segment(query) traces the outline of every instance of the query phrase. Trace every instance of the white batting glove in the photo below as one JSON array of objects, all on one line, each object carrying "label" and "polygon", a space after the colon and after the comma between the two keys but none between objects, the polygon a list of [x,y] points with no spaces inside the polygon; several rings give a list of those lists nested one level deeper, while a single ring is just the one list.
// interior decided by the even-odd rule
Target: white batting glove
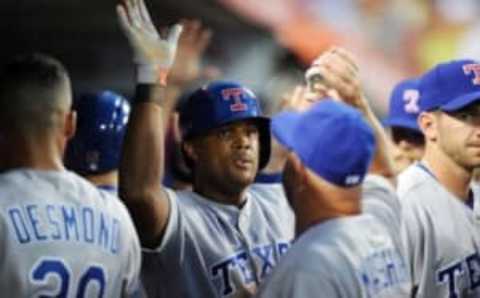
[{"label": "white batting glove", "polygon": [[121,27],[130,44],[134,54],[134,62],[136,66],[137,83],[154,84],[166,84],[166,78],[175,58],[178,40],[182,30],[182,26],[177,24],[171,27],[166,38],[164,39],[160,37],[152,22],[143,0],[125,0],[123,4],[117,6],[118,19]]}]

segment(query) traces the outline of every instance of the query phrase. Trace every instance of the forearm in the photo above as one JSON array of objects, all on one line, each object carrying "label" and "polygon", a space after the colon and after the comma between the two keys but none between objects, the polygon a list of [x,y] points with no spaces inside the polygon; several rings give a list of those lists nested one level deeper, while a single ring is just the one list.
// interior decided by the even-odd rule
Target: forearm
[{"label": "forearm", "polygon": [[164,167],[164,137],[165,133],[164,124],[164,109],[162,104],[162,100],[164,96],[165,88],[160,85],[146,84],[139,84],[136,89],[135,100],[133,104],[128,127],[124,139],[120,169],[120,196],[129,204],[129,200],[138,199],[146,199],[144,193],[152,191],[160,187],[159,182],[163,179]]},{"label": "forearm", "polygon": [[[391,145],[388,137],[385,130],[376,116],[368,104],[363,104],[360,108],[368,122],[374,130],[376,141],[376,148],[374,157],[370,167],[370,173],[380,175],[390,179],[394,179],[394,165],[392,157],[389,150]],[[364,97],[361,102],[367,103],[367,101]]]},{"label": "forearm", "polygon": [[164,115],[163,106],[164,88],[160,85],[137,85],[135,100],[133,104],[128,126],[124,140],[119,175],[119,195],[127,206],[133,218],[143,246],[153,246],[158,243],[168,218],[168,204],[161,184],[164,174]]}]

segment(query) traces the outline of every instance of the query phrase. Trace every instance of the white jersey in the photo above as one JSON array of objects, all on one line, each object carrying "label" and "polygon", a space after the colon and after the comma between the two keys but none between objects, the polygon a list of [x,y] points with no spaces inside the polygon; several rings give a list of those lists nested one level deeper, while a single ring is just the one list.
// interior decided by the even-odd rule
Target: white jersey
[{"label": "white jersey", "polygon": [[400,194],[400,201],[403,207],[402,237],[414,283],[418,288],[416,297],[430,297],[434,298],[453,297],[480,297],[480,257],[479,253],[480,237],[480,206],[476,197],[473,209],[445,189],[428,170],[419,162],[411,166],[403,173],[410,183],[409,188],[404,188]]},{"label": "white jersey", "polygon": [[258,285],[272,270],[278,260],[287,250],[294,235],[294,215],[286,201],[281,184],[256,184],[249,187],[245,205],[240,209],[235,206],[216,203],[190,191],[167,191],[171,208],[166,230],[161,244],[154,250],[144,249],[144,264],[142,268],[142,280],[149,297],[250,297]]},{"label": "white jersey", "polygon": [[[410,167],[408,167],[400,173],[397,177],[397,180],[396,191],[399,198],[403,197],[406,192],[414,186],[414,185],[418,183],[416,175],[411,175],[410,172]],[[411,165],[422,167],[421,166],[423,165],[419,162],[416,162]]]},{"label": "white jersey", "polygon": [[22,169],[10,171],[0,175],[0,297],[121,297],[122,289],[128,294],[133,294],[138,289],[141,260],[140,244],[131,219],[124,205],[116,198],[102,191],[74,173],[66,171],[43,171]]},{"label": "white jersey", "polygon": [[397,196],[394,188],[388,180],[381,176],[368,174],[366,177],[362,185],[362,209],[364,213],[371,214],[387,227],[391,236],[393,237],[398,247],[401,246],[400,232],[401,216],[401,205]]},{"label": "white jersey", "polygon": [[362,214],[357,216],[342,217],[334,219],[315,225],[306,231],[299,237],[260,290],[258,294],[259,298],[291,298],[322,297],[335,298],[339,297],[350,298],[363,297],[367,298],[382,297],[389,298],[410,297],[411,284],[409,274],[399,248],[395,244],[384,224],[370,214]]}]

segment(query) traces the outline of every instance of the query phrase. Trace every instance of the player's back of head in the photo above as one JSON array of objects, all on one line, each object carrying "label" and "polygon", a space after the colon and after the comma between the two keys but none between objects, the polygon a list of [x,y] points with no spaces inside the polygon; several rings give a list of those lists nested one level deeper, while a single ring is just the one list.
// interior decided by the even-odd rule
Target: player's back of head
[{"label": "player's back of head", "polygon": [[117,169],[119,164],[120,154],[127,123],[130,111],[130,104],[126,98],[115,92],[108,90],[104,90],[92,93],[84,93],[77,97],[74,102],[73,108],[77,113],[78,117],[76,135],[69,141],[65,156],[65,163],[66,167],[82,175],[96,175],[106,173]]},{"label": "player's back of head", "polygon": [[349,106],[331,99],[324,99],[305,112],[283,112],[274,117],[272,123],[272,131],[274,135],[281,144],[295,153],[304,165],[319,177],[331,184],[341,188],[350,188],[361,184],[366,175],[373,156],[375,145],[375,140],[373,131],[363,118],[360,112]]},{"label": "player's back of head", "polygon": [[71,91],[70,80],[67,72],[63,65],[56,59],[47,55],[35,53],[16,56],[10,61],[5,64],[0,71],[0,120],[2,123],[2,127],[8,126],[8,130],[27,135],[34,133],[39,133],[57,126],[63,119],[63,115],[70,110],[71,102]]}]

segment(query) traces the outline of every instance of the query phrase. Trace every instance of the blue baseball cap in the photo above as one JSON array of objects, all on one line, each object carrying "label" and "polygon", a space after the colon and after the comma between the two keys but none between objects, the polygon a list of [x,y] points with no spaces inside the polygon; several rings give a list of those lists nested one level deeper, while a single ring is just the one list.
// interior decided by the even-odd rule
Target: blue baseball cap
[{"label": "blue baseball cap", "polygon": [[480,102],[480,62],[473,60],[455,60],[438,64],[421,78],[419,82],[419,87],[421,95],[420,107],[422,111],[430,111],[438,109],[446,112],[459,110],[473,103]]},{"label": "blue baseball cap", "polygon": [[408,79],[402,81],[395,86],[390,96],[389,113],[387,117],[382,121],[385,126],[401,127],[410,129],[415,131],[420,132],[417,122],[417,118],[420,112],[419,101],[420,103],[420,93],[418,89],[419,81],[416,79]]},{"label": "blue baseball cap", "polygon": [[272,122],[272,133],[283,146],[295,152],[305,166],[324,179],[331,183],[341,187],[351,187],[361,183],[367,172],[375,150],[375,139],[373,130],[365,121],[361,113],[355,109],[343,103],[328,98],[317,103],[311,108],[304,112],[283,112],[273,117]]}]

